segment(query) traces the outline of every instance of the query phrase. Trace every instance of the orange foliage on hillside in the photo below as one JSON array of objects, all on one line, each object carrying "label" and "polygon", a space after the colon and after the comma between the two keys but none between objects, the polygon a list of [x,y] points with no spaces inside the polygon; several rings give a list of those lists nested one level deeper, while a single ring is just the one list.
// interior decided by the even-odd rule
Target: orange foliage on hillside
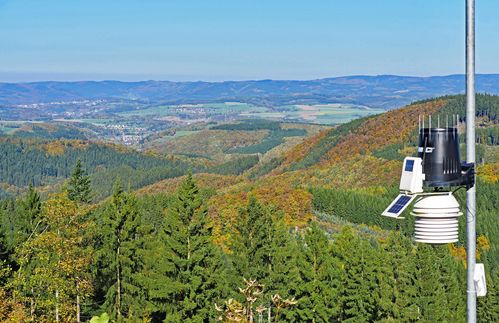
[{"label": "orange foliage on hillside", "polygon": [[91,144],[90,141],[82,140],[54,140],[48,142],[42,143],[40,146],[47,154],[52,155],[60,155],[64,154],[66,148],[71,148],[78,149],[82,150],[87,148]]},{"label": "orange foliage on hillside", "polygon": [[286,151],[285,157],[283,161],[280,166],[273,170],[271,174],[275,174],[281,171],[296,162],[297,162],[305,157],[315,145],[316,145],[334,129],[329,129],[321,131],[316,135],[306,138],[302,142],[295,146],[287,152]]},{"label": "orange foliage on hillside", "polygon": [[343,137],[334,148],[329,151],[324,157],[321,163],[321,167],[329,167],[331,163],[339,162],[347,156],[352,156],[356,154],[368,154],[373,151],[396,143],[401,143],[408,140],[410,135],[418,126],[418,120],[419,116],[432,114],[436,112],[444,106],[446,102],[445,100],[437,100],[425,103],[413,104],[401,109],[390,111],[375,118],[369,118],[351,133]]},{"label": "orange foliage on hillside", "polygon": [[369,155],[356,155],[352,157],[340,160],[334,164],[330,164],[327,168],[322,168],[314,167],[306,170],[302,170],[286,173],[288,180],[296,185],[307,187],[311,186],[335,188],[339,187],[352,188],[381,187],[396,185],[399,181],[402,164],[400,161],[392,160],[389,161]]},{"label": "orange foliage on hillside", "polygon": [[210,214],[226,225],[233,225],[237,219],[239,209],[248,203],[250,196],[254,196],[262,203],[275,206],[284,212],[284,219],[287,224],[295,226],[304,226],[312,217],[311,210],[312,196],[307,190],[293,186],[286,176],[276,176],[258,182],[252,185],[233,187],[229,192],[215,196],[209,201],[209,206]]}]

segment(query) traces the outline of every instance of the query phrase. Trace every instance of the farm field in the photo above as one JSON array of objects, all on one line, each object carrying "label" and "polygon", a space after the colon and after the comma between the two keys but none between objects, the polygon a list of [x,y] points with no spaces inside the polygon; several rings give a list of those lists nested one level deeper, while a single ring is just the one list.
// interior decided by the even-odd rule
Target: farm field
[{"label": "farm field", "polygon": [[166,118],[167,121],[169,117],[180,119],[185,118],[198,119],[203,118],[207,120],[215,118],[225,117],[226,119],[249,118],[258,118],[269,119],[279,121],[286,121],[312,123],[332,125],[345,123],[357,118],[383,113],[385,109],[372,108],[364,106],[348,104],[294,105],[270,107],[257,106],[245,103],[231,102],[223,103],[195,104],[175,105],[177,106],[164,105],[129,111],[119,113],[120,116],[125,117],[135,116],[146,117]]}]

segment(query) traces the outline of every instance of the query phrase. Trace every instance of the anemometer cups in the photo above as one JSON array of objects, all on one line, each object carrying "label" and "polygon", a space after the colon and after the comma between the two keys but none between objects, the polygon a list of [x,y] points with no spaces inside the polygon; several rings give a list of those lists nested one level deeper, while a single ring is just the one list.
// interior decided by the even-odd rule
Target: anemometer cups
[{"label": "anemometer cups", "polygon": [[446,194],[426,196],[415,203],[413,210],[411,213],[415,218],[415,241],[430,244],[442,244],[458,242],[458,217],[462,215],[460,211],[458,202],[452,194]]}]

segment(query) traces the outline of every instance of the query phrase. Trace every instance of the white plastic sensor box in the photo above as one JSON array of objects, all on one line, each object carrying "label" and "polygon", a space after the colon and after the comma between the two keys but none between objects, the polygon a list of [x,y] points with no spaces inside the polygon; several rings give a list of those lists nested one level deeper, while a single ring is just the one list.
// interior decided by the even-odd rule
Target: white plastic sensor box
[{"label": "white plastic sensor box", "polygon": [[475,263],[474,276],[475,290],[478,297],[483,297],[487,295],[486,279],[484,265],[481,263],[477,263],[476,265]]},{"label": "white plastic sensor box", "polygon": [[422,159],[418,157],[406,157],[404,160],[399,188],[401,193],[404,192],[408,194],[415,194],[423,192],[423,182],[425,178],[422,169]]}]

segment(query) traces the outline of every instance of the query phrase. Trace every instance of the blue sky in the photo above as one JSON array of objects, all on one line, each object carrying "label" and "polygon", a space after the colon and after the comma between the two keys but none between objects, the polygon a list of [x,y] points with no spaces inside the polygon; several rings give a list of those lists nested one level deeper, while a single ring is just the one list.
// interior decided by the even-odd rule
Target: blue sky
[{"label": "blue sky", "polygon": [[[115,79],[128,80],[159,79],[177,80],[310,79],[333,76],[360,74],[439,75],[464,73],[464,0],[339,0],[284,1],[278,0],[165,0],[161,1],[97,0],[0,0],[0,81]],[[499,0],[477,0],[477,71],[481,73],[499,73]]]}]

